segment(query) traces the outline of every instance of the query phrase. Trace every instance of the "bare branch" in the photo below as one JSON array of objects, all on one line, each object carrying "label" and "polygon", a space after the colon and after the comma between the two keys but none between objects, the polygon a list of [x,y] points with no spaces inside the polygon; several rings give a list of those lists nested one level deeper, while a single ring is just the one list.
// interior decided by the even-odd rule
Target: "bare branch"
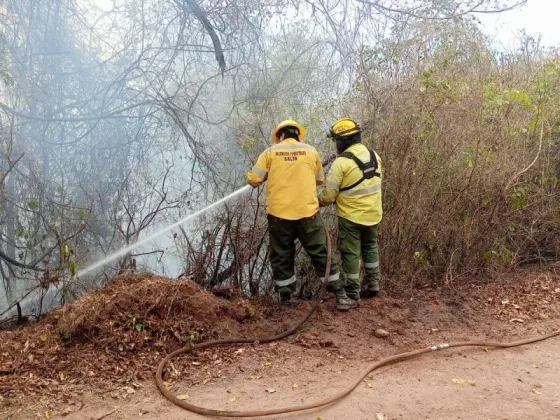
[{"label": "bare branch", "polygon": [[1,259],[7,263],[18,267],[35,271],[44,272],[48,270],[41,268],[39,268],[32,264],[30,265],[19,262],[18,261],[13,259],[0,250],[0,259]]},{"label": "bare branch", "polygon": [[436,16],[422,15],[415,12],[414,9],[409,9],[395,8],[383,5],[383,4],[377,1],[365,0],[357,0],[358,2],[372,7],[382,14],[396,14],[405,15],[419,19],[426,20],[446,20],[461,17],[470,14],[494,14],[512,10],[527,3],[527,0],[521,0],[514,4],[513,5],[497,9],[479,9],[487,0],[481,0],[476,4],[468,9],[463,11],[459,11],[443,16]]},{"label": "bare branch", "polygon": [[8,169],[6,171],[2,176],[0,179],[0,189],[3,184],[5,180],[8,175],[14,168],[17,164],[23,157],[25,154],[26,153],[22,153],[19,158],[18,158],[13,162],[9,163]]},{"label": "bare branch", "polygon": [[526,172],[532,167],[533,167],[538,160],[542,150],[543,140],[544,125],[544,121],[545,120],[541,121],[541,128],[540,133],[539,144],[537,152],[532,162],[526,167],[513,176],[506,186],[505,188],[506,192],[520,176]]},{"label": "bare branch", "polygon": [[[224,55],[221,43],[213,27],[209,21],[204,11],[200,7],[196,0],[184,0],[188,5],[196,17],[202,24],[209,35],[213,43],[215,56],[221,71],[222,76],[226,70],[226,64]],[[175,0],[178,5],[184,9],[184,5],[185,4],[181,5],[180,0]]]}]

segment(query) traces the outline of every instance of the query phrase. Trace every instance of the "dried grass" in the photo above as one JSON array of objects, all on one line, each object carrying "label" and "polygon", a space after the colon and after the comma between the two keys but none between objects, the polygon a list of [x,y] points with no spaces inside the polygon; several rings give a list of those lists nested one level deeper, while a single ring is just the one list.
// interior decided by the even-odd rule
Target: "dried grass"
[{"label": "dried grass", "polygon": [[173,280],[148,274],[118,276],[102,288],[85,294],[74,303],[52,311],[41,322],[9,331],[1,331],[0,350],[0,390],[3,395],[17,395],[23,390],[27,393],[58,393],[70,386],[86,383],[109,384],[124,383],[144,379],[152,373],[162,355],[185,345],[192,340],[201,341],[222,336],[224,332],[237,327],[242,321],[257,318],[258,310],[246,300],[241,299],[230,301],[219,298],[202,289],[190,280]]},{"label": "dried grass", "polygon": [[242,320],[249,315],[245,308],[225,300],[219,299],[189,280],[172,280],[162,277],[146,274],[118,276],[105,287],[86,294],[77,301],[59,312],[58,331],[67,336],[71,335],[73,339],[92,339],[114,335],[115,331],[140,330],[152,331],[158,339],[170,325],[179,320],[190,320],[194,329],[211,326],[221,317],[225,316],[237,320]]}]

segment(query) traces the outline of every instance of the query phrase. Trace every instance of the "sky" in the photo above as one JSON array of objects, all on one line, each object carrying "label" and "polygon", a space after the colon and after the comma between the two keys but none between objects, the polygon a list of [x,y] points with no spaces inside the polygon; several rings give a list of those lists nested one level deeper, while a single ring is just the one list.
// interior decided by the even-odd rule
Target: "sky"
[{"label": "sky", "polygon": [[560,45],[560,30],[559,26],[560,8],[560,0],[528,0],[526,5],[514,10],[498,14],[486,15],[478,15],[479,20],[482,22],[485,32],[492,37],[498,46],[511,47],[515,41],[517,31],[524,29],[531,35],[541,34],[542,38],[542,44],[545,46],[555,46]]},{"label": "sky", "polygon": [[[531,35],[541,34],[543,46],[555,46],[560,45],[560,30],[559,26],[560,16],[560,0],[527,0],[527,4],[514,10],[498,14],[476,15],[482,23],[485,32],[494,39],[496,46],[506,48],[510,47],[514,44],[517,32],[524,29]],[[109,10],[112,4],[112,0],[91,0],[104,10]]]}]

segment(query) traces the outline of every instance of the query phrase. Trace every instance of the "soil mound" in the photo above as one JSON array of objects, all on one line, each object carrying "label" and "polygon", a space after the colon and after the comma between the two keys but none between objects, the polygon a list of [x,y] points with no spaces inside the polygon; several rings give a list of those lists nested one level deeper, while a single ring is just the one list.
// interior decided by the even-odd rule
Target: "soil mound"
[{"label": "soil mound", "polygon": [[72,304],[51,315],[58,319],[57,328],[63,339],[85,341],[95,340],[98,344],[123,347],[135,350],[139,344],[144,345],[149,342],[162,346],[168,341],[184,342],[208,334],[208,330],[220,320],[227,320],[243,321],[256,314],[246,300],[231,302],[217,297],[203,289],[190,280],[171,280],[167,278],[147,274],[118,276],[108,283],[106,287],[88,293]]},{"label": "soil mound", "polygon": [[1,333],[0,350],[0,393],[6,395],[24,388],[54,390],[65,384],[112,381],[123,382],[142,379],[152,374],[162,356],[191,342],[203,341],[221,336],[224,332],[238,329],[240,324],[260,318],[260,311],[246,299],[227,300],[217,297],[201,288],[191,280],[174,280],[148,274],[116,276],[104,287],[85,294],[73,303],[52,311],[40,322]]}]

